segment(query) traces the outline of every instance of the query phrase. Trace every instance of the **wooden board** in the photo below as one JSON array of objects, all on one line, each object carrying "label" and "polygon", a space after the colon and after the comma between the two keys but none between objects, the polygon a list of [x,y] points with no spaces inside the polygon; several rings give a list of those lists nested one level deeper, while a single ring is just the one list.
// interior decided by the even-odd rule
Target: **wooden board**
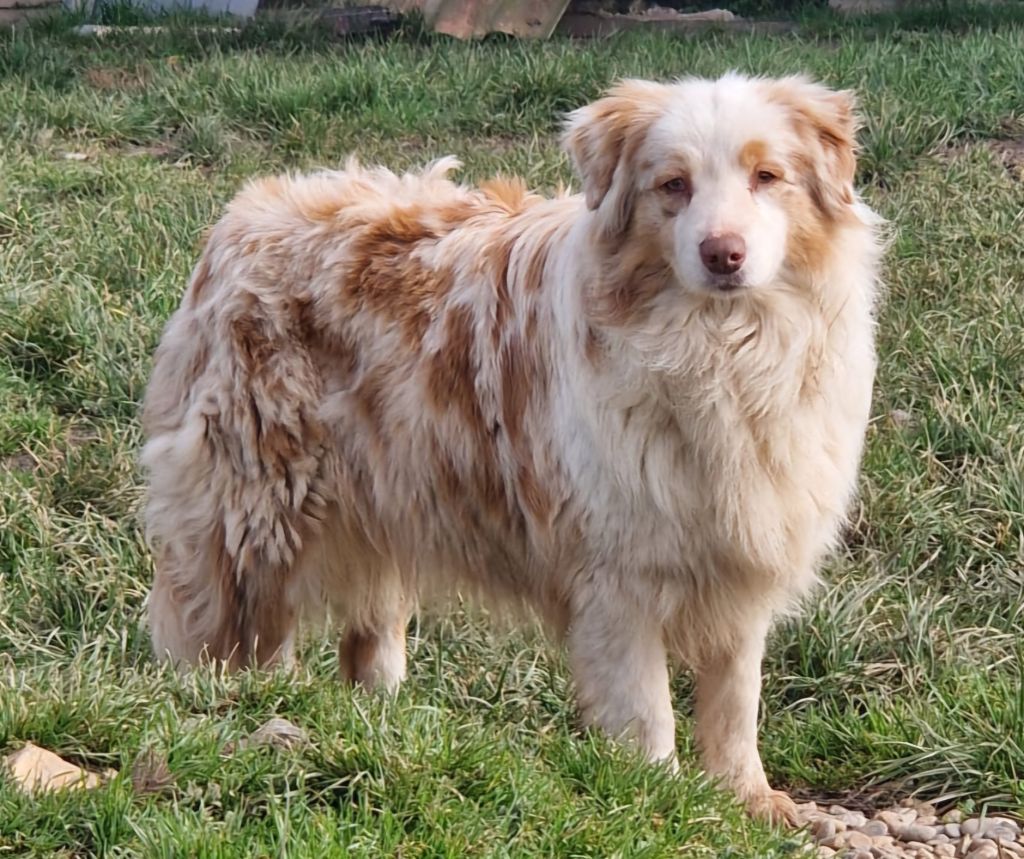
[{"label": "wooden board", "polygon": [[390,5],[400,11],[419,10],[430,27],[437,31],[463,39],[478,38],[493,32],[500,32],[523,38],[546,38],[551,35],[569,4],[569,0],[394,0]]}]

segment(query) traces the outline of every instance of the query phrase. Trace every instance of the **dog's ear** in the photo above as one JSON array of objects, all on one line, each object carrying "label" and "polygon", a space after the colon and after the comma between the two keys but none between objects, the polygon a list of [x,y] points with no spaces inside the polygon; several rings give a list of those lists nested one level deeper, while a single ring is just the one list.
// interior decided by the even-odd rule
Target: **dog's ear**
[{"label": "dog's ear", "polygon": [[801,77],[789,77],[770,83],[772,99],[788,108],[797,132],[807,145],[806,158],[812,171],[808,178],[810,191],[814,201],[825,214],[835,215],[854,202],[854,179],[856,167],[856,133],[859,125],[855,110],[855,98],[853,92],[832,90]]},{"label": "dog's ear", "polygon": [[635,155],[653,121],[660,115],[667,95],[665,85],[644,81],[626,80],[613,87],[603,98],[571,113],[568,118],[563,143],[583,184],[587,208],[598,211],[599,225],[604,238],[619,236],[629,224],[635,193]]}]

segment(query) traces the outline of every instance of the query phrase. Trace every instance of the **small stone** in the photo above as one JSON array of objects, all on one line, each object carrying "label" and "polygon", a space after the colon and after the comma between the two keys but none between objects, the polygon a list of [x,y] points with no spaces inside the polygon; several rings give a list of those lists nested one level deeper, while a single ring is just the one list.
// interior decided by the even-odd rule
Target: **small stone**
[{"label": "small stone", "polygon": [[934,814],[918,814],[917,823],[924,825],[935,825],[939,822],[938,817]]},{"label": "small stone", "polygon": [[833,805],[828,808],[828,814],[832,815],[837,817],[847,813],[849,810],[844,807],[840,805]]},{"label": "small stone", "polygon": [[283,748],[290,748],[308,743],[308,737],[303,730],[286,719],[280,718],[271,718],[249,736],[245,745],[271,745]]},{"label": "small stone", "polygon": [[950,839],[943,831],[939,831],[937,835],[933,838],[929,840],[928,844],[933,844],[948,843]]},{"label": "small stone", "polygon": [[919,851],[926,850],[931,852],[927,844],[914,840],[904,842],[904,849]]},{"label": "small stone", "polygon": [[880,820],[885,823],[889,831],[895,834],[911,821],[904,814],[891,810],[878,812],[875,819]]},{"label": "small stone", "polygon": [[863,826],[868,820],[862,812],[850,811],[837,816],[838,820],[842,821],[847,827],[857,829]]},{"label": "small stone", "polygon": [[989,817],[986,821],[986,827],[991,826],[1008,829],[1014,831],[1015,833],[1019,833],[1021,828],[1019,823],[1013,819],[1002,817]]},{"label": "small stone", "polygon": [[948,844],[941,844],[935,845],[933,851],[936,857],[955,857],[956,853],[956,849],[954,845],[946,843]]},{"label": "small stone", "polygon": [[855,830],[851,830],[843,834],[846,846],[856,849],[856,850],[869,851],[872,846],[872,842],[871,837]]},{"label": "small stone", "polygon": [[855,850],[857,851],[848,852],[844,858],[845,859],[875,859],[869,850]]},{"label": "small stone", "polygon": [[981,839],[973,843],[969,852],[965,855],[970,859],[1000,859],[999,854],[999,848],[992,842],[985,839]]},{"label": "small stone", "polygon": [[832,841],[836,835],[836,829],[835,822],[829,818],[820,818],[813,823],[810,828],[812,834],[815,840],[820,844]]},{"label": "small stone", "polygon": [[944,825],[943,830],[948,837],[952,839],[956,839],[961,837],[961,828],[959,824],[955,822],[949,822]]},{"label": "small stone", "polygon": [[888,834],[888,828],[884,822],[880,820],[867,821],[856,829],[872,838],[878,836],[884,836]]},{"label": "small stone", "polygon": [[963,816],[962,811],[955,809],[949,811],[942,816],[942,821],[945,823],[952,823],[957,824],[962,820]]},{"label": "small stone", "polygon": [[821,859],[830,859],[836,855],[836,851],[832,848],[821,845],[818,845],[816,855]]},{"label": "small stone", "polygon": [[900,856],[900,851],[893,846],[885,847],[873,846],[871,850],[871,854],[874,859],[893,859]]},{"label": "small stone", "polygon": [[981,830],[982,826],[982,822],[980,818],[971,818],[961,823],[960,828],[963,833],[973,836],[978,834]]},{"label": "small stone", "polygon": [[1024,857],[1024,845],[1019,842],[1013,842],[1009,843],[1001,843],[1001,847],[1004,852],[1016,857]]},{"label": "small stone", "polygon": [[926,842],[937,836],[937,831],[935,827],[922,825],[915,823],[905,825],[895,833],[899,839],[906,842],[914,841],[919,842]]},{"label": "small stone", "polygon": [[817,813],[819,810],[816,803],[810,800],[809,802],[796,804],[797,810],[802,813],[806,814],[811,813]]}]

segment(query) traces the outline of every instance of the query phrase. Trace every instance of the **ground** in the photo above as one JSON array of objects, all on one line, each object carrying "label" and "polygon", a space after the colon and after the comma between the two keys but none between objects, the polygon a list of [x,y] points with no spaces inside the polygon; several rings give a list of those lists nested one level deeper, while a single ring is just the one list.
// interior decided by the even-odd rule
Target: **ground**
[{"label": "ground", "polygon": [[[636,37],[597,44],[488,42],[467,46],[408,32],[391,41],[339,45],[299,28],[261,27],[222,37],[179,29],[169,35],[82,40],[53,24],[0,37],[0,754],[34,741],[90,768],[122,773],[101,789],[30,800],[0,780],[0,855],[291,856],[783,856],[803,840],[752,821],[699,777],[690,738],[688,680],[676,682],[682,777],[670,778],[579,729],[562,656],[535,633],[498,632],[462,613],[412,630],[411,680],[393,701],[342,688],[328,637],[311,637],[298,673],[180,679],[152,662],[141,617],[152,568],[139,530],[138,406],[161,327],[179,299],[205,231],[246,176],[340,162],[350,152],[400,168],[451,152],[465,159],[465,179],[512,171],[545,189],[571,177],[556,140],[561,116],[619,76],[803,71],[860,93],[865,125],[859,183],[893,227],[879,326],[881,364],[859,500],[841,550],[824,571],[825,587],[769,643],[762,717],[764,761],[774,783],[804,798],[841,797],[850,807],[913,794],[974,810],[1024,805],[1024,282],[1022,137],[1024,129],[1024,18],[1009,4],[997,15],[836,26],[821,14],[789,36]],[[274,715],[294,721],[311,740],[286,750],[237,742]]]}]

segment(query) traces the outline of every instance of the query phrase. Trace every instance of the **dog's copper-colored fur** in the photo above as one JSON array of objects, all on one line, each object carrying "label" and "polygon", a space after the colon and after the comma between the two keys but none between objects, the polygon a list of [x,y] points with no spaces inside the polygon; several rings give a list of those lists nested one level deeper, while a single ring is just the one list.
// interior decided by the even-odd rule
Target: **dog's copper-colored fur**
[{"label": "dog's copper-colored fur", "polygon": [[367,685],[393,688],[405,674],[405,623],[422,592],[454,586],[531,605],[567,640],[582,712],[589,722],[633,739],[648,758],[674,760],[674,726],[666,660],[674,655],[696,671],[696,732],[708,772],[725,779],[756,813],[792,819],[794,804],[768,786],[756,748],[756,719],[763,642],[773,617],[806,593],[841,521],[855,484],[874,371],[872,319],[878,254],[875,219],[852,190],[854,121],[849,97],[800,79],[754,80],[732,75],[718,81],[626,82],[570,117],[565,142],[583,181],[583,195],[544,199],[514,180],[495,180],[473,190],[448,181],[451,158],[404,177],[350,163],[344,171],[253,182],[233,201],[212,234],[158,351],[144,411],[149,489],[147,523],[157,565],[149,612],[156,652],[191,663],[205,655],[239,664],[289,658],[296,619],[309,603],[326,603],[347,624],[339,655],[344,674]]}]

